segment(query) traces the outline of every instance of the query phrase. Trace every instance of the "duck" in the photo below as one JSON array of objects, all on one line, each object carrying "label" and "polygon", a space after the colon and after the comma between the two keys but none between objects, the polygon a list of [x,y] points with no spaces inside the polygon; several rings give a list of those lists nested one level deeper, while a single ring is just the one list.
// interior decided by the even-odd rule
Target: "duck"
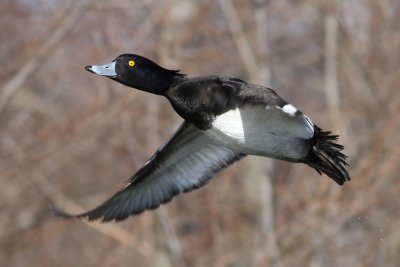
[{"label": "duck", "polygon": [[54,215],[69,219],[76,218],[84,218],[88,220],[119,221],[148,210],[152,210],[169,201],[178,194],[188,192],[202,187],[221,170],[249,155],[261,156],[296,163],[302,163],[314,168],[320,175],[325,174],[339,185],[351,179],[347,169],[347,156],[342,153],[344,146],[337,143],[338,136],[323,130],[313,123],[310,118],[294,106],[283,99],[273,90],[267,87],[248,83],[238,78],[227,76],[188,77],[177,70],[166,69],[146,57],[135,54],[121,54],[108,64],[85,66],[86,70],[97,75],[104,76],[131,88],[166,97],[177,114],[184,120],[170,140],[161,146],[142,168],[132,175],[120,190],[99,206],[86,212],[74,215],[53,206]]}]

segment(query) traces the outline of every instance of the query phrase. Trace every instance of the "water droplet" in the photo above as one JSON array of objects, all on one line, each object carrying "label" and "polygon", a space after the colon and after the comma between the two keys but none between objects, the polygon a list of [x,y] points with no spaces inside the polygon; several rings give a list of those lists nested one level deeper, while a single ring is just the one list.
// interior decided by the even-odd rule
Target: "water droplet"
[{"label": "water droplet", "polygon": [[358,220],[361,220],[361,217],[358,217]]},{"label": "water droplet", "polygon": [[381,232],[383,232],[383,229],[380,229]]},{"label": "water droplet", "polygon": [[365,216],[365,219],[368,219],[368,216]]},{"label": "water droplet", "polygon": [[382,238],[379,240],[383,242],[385,240]]}]

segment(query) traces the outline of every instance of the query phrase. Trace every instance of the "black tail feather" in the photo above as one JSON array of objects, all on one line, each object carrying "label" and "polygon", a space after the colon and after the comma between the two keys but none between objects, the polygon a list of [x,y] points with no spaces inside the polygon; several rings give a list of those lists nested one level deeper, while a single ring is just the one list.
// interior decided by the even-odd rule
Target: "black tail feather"
[{"label": "black tail feather", "polygon": [[341,144],[333,143],[338,139],[338,135],[333,135],[328,131],[322,131],[319,127],[315,126],[314,143],[306,162],[309,165],[314,168],[320,174],[324,173],[327,175],[340,185],[342,185],[346,181],[350,181],[351,179],[345,167],[349,164],[346,162],[347,156],[340,152],[344,148]]}]

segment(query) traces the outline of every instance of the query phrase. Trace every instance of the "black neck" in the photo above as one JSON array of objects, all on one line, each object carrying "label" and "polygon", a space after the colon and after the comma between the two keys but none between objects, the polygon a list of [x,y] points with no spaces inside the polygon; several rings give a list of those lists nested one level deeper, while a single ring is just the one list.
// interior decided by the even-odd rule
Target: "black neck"
[{"label": "black neck", "polygon": [[164,95],[168,89],[176,83],[184,79],[184,75],[178,72],[179,71],[165,69],[157,65],[149,69],[145,68],[140,72],[137,72],[135,76],[131,79],[127,79],[111,78],[114,80],[123,84],[140,90],[159,95]]},{"label": "black neck", "polygon": [[147,75],[146,79],[147,81],[144,86],[140,85],[137,86],[137,89],[159,95],[164,95],[166,91],[176,83],[182,80],[183,76],[174,72],[167,70],[165,71],[163,70],[158,73],[157,72],[153,73]]}]

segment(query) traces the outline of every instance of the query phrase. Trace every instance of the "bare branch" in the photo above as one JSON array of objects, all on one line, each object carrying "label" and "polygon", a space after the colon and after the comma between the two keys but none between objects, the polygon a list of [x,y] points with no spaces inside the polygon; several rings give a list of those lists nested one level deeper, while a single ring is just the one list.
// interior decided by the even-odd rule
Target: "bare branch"
[{"label": "bare branch", "polygon": [[90,6],[92,0],[82,0],[84,1],[73,2],[74,4],[67,11],[60,25],[53,26],[53,27],[49,32],[47,37],[42,45],[38,50],[30,59],[25,61],[26,62],[13,77],[8,80],[3,87],[0,97],[0,114],[15,95],[22,87],[21,87],[27,78],[37,69],[39,65],[43,63],[48,57],[57,47],[68,33],[76,24],[81,16],[85,13],[86,9]]}]

